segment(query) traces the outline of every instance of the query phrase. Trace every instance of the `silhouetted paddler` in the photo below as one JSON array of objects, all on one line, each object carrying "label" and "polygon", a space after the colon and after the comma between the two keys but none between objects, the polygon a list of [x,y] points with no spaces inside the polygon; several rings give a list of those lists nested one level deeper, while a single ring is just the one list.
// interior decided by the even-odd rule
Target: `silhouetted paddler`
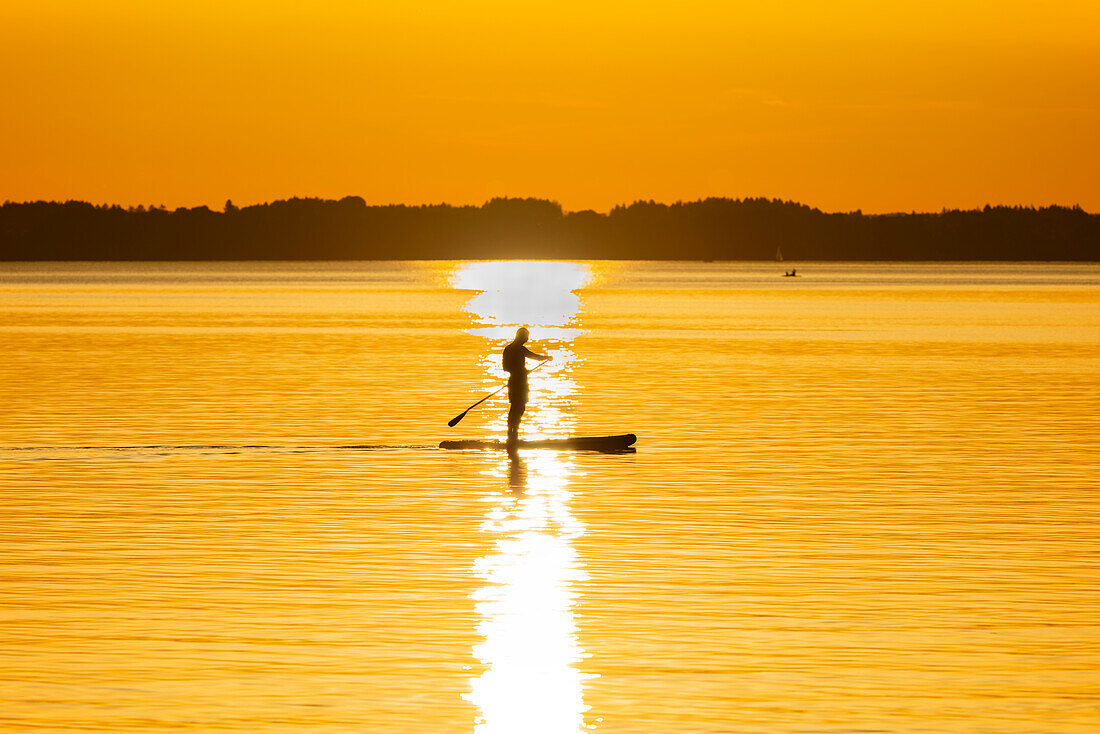
[{"label": "silhouetted paddler", "polygon": [[508,390],[510,405],[508,417],[508,444],[517,443],[519,425],[525,410],[529,390],[526,363],[527,358],[543,361],[551,360],[550,356],[541,355],[531,351],[525,345],[529,338],[529,331],[522,327],[517,330],[515,339],[503,349],[503,369],[509,373]]}]

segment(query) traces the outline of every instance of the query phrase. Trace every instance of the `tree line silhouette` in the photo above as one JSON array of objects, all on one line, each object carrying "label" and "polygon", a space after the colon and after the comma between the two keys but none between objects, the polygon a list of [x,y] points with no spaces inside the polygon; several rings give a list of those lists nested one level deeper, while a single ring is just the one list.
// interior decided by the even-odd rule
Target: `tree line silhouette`
[{"label": "tree line silhouette", "polygon": [[1078,207],[989,207],[978,210],[866,215],[861,212],[829,213],[795,202],[761,198],[734,199],[716,198],[670,204],[638,201],[603,214],[592,211],[565,212],[557,202],[530,198],[494,198],[481,206],[407,205],[368,206],[362,198],[351,196],[338,200],[297,198],[239,208],[228,201],[221,212],[204,207],[186,208],[96,206],[82,201],[5,203],[0,208],[0,260],[252,260],[569,258],[573,259],[772,260],[779,247],[787,260],[1100,260],[1100,214],[1091,214]]}]

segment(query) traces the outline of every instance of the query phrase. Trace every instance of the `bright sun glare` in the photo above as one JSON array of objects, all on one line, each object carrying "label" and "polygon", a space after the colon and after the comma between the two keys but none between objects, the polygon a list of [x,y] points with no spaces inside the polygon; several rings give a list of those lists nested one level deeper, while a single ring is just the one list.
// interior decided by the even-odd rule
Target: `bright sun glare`
[{"label": "bright sun glare", "polygon": [[590,282],[592,275],[590,266],[582,263],[551,261],[482,261],[462,264],[454,273],[451,280],[453,288],[478,292],[466,305],[466,310],[477,317],[479,328],[472,329],[469,333],[492,338],[511,338],[518,326],[538,327],[543,335],[563,340],[570,340],[582,332],[578,329],[563,328],[570,324],[580,308],[580,299],[576,292]]},{"label": "bright sun glare", "polygon": [[[584,731],[583,683],[593,676],[576,667],[587,656],[578,643],[573,608],[577,594],[575,585],[587,578],[573,542],[585,528],[571,513],[569,481],[576,471],[570,459],[551,452],[523,451],[518,455],[497,460],[485,473],[502,479],[501,488],[485,498],[489,506],[481,529],[493,536],[493,551],[475,562],[473,571],[486,582],[473,596],[484,641],[473,652],[485,668],[472,682],[467,699],[479,709],[478,734],[564,734]],[[582,331],[573,326],[581,304],[577,291],[592,279],[588,266],[579,263],[514,261],[464,263],[451,278],[453,288],[475,292],[466,307],[476,327],[469,331],[484,340],[483,363],[494,381],[500,378],[500,349],[520,325],[529,326],[534,337],[553,343],[551,368],[532,377],[530,406],[523,423],[525,436],[566,436],[575,421],[572,398],[580,389],[570,375],[570,363],[576,358],[568,343]],[[503,414],[489,426],[503,435]]]}]

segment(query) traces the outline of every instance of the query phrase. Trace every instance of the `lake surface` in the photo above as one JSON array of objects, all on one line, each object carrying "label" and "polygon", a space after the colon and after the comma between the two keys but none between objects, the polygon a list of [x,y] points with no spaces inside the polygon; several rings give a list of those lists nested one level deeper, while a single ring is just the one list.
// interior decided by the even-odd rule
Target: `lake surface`
[{"label": "lake surface", "polygon": [[[570,733],[1096,732],[1100,725],[1100,264],[795,264],[802,278],[780,277],[788,263],[433,263],[0,264],[0,554],[0,727],[1,731],[561,734]],[[533,376],[524,433],[531,438],[636,432],[637,454],[449,452],[435,448],[441,439],[503,437],[507,400],[499,394],[450,430],[447,421],[501,383],[499,351],[521,323],[554,359]]]}]

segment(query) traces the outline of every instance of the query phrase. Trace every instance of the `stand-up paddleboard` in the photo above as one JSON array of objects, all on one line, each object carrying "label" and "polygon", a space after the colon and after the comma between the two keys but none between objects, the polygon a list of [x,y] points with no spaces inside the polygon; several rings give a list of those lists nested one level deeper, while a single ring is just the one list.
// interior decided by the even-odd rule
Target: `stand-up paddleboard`
[{"label": "stand-up paddleboard", "polygon": [[[597,437],[575,437],[564,439],[556,439],[525,441],[520,441],[515,445],[514,449],[542,449],[596,451],[610,453],[635,451],[632,446],[637,440],[636,434],[625,434],[621,435]],[[447,440],[440,443],[438,448],[461,450],[497,450],[506,451],[510,448],[505,442],[480,440]]]}]

